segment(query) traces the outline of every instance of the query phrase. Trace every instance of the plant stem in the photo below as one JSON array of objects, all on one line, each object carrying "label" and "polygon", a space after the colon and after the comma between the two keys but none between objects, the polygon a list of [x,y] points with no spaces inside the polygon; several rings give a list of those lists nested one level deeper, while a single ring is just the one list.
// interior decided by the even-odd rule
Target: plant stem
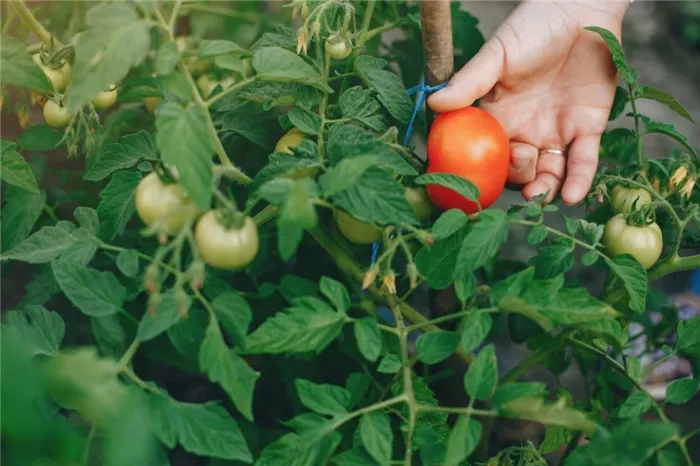
[{"label": "plant stem", "polygon": [[418,412],[436,412],[458,414],[462,414],[470,416],[474,415],[477,416],[483,416],[487,417],[492,416],[498,416],[498,413],[495,411],[487,410],[483,410],[467,407],[463,408],[455,407],[448,407],[420,404],[415,407]]},{"label": "plant stem", "polygon": [[658,367],[665,362],[672,356],[675,355],[675,352],[670,352],[670,353],[663,356],[663,357],[656,361],[652,364],[644,371],[642,373],[640,376],[640,380],[642,380],[642,381]]},{"label": "plant stem", "polygon": [[451,320],[458,319],[473,313],[485,313],[496,312],[499,310],[496,308],[487,308],[483,309],[472,309],[458,312],[434,319],[424,322],[416,324],[410,326],[406,329],[409,333],[415,330],[417,330],[429,325],[434,325]]},{"label": "plant stem", "polygon": [[92,424],[90,428],[86,439],[86,443],[83,456],[83,463],[85,466],[89,465],[90,455],[92,442],[94,438],[97,431],[97,428],[95,424]]},{"label": "plant stem", "polygon": [[592,250],[596,252],[600,255],[604,255],[599,251],[595,247],[568,234],[558,230],[542,224],[543,223],[524,220],[510,220],[510,223],[515,224],[533,227],[542,225],[546,228],[548,232],[556,236],[562,237],[571,240],[575,244],[587,249]]},{"label": "plant stem", "polygon": [[502,378],[500,383],[501,385],[517,381],[521,376],[525,374],[534,367],[546,360],[552,354],[562,349],[565,345],[565,339],[573,330],[568,330],[560,335],[557,342],[546,348],[541,349],[529,356],[512,369]]},{"label": "plant stem", "polygon": [[392,306],[392,310],[397,327],[400,346],[400,353],[402,364],[402,373],[404,385],[404,395],[407,399],[409,411],[408,431],[405,450],[404,463],[405,466],[410,466],[412,459],[412,440],[416,422],[416,402],[413,390],[412,370],[412,366],[409,362],[407,330],[403,322],[403,316],[397,306]]},{"label": "plant stem", "polygon": [[642,134],[640,133],[639,116],[636,105],[636,99],[632,85],[628,83],[628,89],[630,97],[630,101],[633,112],[634,119],[635,133],[637,153],[637,160],[638,166],[642,166],[643,162],[642,141]]},{"label": "plant stem", "polygon": [[363,47],[370,37],[368,37],[369,29],[376,4],[376,0],[369,0],[364,14],[361,32],[360,36],[357,42],[357,48]]},{"label": "plant stem", "polygon": [[222,98],[257,80],[255,79],[257,77],[253,76],[237,83],[234,85],[224,90],[218,94],[212,97],[204,103],[209,108],[216,102]]},{"label": "plant stem", "polygon": [[[20,17],[42,42],[50,43],[52,35],[43,27],[27,7],[22,0],[10,0],[16,12]],[[60,47],[61,43],[54,36],[54,42],[55,46]]]},{"label": "plant stem", "polygon": [[174,3],[173,9],[171,13],[170,19],[168,23],[168,29],[174,34],[175,30],[175,27],[181,6],[182,6],[183,0],[175,0],[175,5]]},{"label": "plant stem", "polygon": [[125,370],[128,366],[130,364],[131,360],[137,351],[140,344],[139,339],[135,338],[122,357],[119,361],[117,365],[117,372],[121,372]]},{"label": "plant stem", "polygon": [[9,9],[8,7],[5,23],[2,28],[1,35],[4,36],[10,29],[14,23],[14,21],[16,18],[16,10],[14,9]]}]

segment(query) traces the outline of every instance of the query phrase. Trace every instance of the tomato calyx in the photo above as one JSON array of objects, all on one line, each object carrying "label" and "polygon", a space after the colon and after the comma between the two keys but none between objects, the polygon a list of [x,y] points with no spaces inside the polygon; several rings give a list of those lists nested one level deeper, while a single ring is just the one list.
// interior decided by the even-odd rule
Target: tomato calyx
[{"label": "tomato calyx", "polygon": [[232,207],[224,207],[226,208],[221,208],[216,211],[216,215],[217,219],[224,229],[228,231],[237,231],[243,228],[247,217],[242,213]]},{"label": "tomato calyx", "polygon": [[159,162],[155,165],[154,170],[163,184],[175,184],[179,183],[179,177],[177,176],[176,171],[172,170],[165,166],[162,162]]}]

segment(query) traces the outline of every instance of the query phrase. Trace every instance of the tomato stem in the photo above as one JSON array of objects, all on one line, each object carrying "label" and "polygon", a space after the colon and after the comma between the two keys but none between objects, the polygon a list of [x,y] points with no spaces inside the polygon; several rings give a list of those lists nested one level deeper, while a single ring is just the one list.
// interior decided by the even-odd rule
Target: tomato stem
[{"label": "tomato stem", "polygon": [[[22,0],[10,0],[16,12],[25,23],[39,38],[43,43],[50,43],[52,39],[52,36],[35,17]],[[53,41],[56,46],[60,46],[62,44],[54,37]]]},{"label": "tomato stem", "polygon": [[640,133],[639,116],[636,105],[636,98],[635,91],[632,85],[628,83],[629,95],[634,117],[635,134],[637,153],[637,163],[640,168],[643,163],[642,140],[642,133]]}]

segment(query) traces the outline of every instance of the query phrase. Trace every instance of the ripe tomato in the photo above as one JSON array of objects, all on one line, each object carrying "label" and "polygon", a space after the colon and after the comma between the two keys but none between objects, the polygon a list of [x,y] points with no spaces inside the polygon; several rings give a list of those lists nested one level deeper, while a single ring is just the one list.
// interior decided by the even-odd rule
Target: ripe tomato
[{"label": "ripe tomato", "polygon": [[382,239],[383,229],[378,226],[360,221],[356,219],[349,214],[339,209],[334,209],[334,219],[341,233],[351,242],[357,244],[372,244]]},{"label": "ripe tomato", "polygon": [[204,261],[212,267],[222,269],[239,269],[248,265],[257,255],[259,248],[259,239],[257,225],[250,217],[245,217],[242,225],[238,228],[232,227],[228,228],[223,225],[220,216],[222,212],[215,210],[210,210],[202,216],[197,225],[195,232],[195,239],[199,253]]},{"label": "ripe tomato", "polygon": [[199,211],[182,186],[176,183],[164,183],[156,172],[152,172],[141,180],[136,190],[135,197],[136,209],[140,217],[146,225],[151,226],[157,221],[162,222],[169,233],[176,233],[181,230],[187,221],[194,213]]},{"label": "ripe tomato", "polygon": [[612,257],[624,254],[631,254],[646,269],[650,268],[659,258],[663,249],[663,238],[661,230],[658,224],[654,223],[644,226],[639,226],[629,225],[623,214],[617,214],[609,220],[605,226],[602,241],[606,248],[606,253]]},{"label": "ripe tomato", "polygon": [[292,154],[291,148],[299,146],[304,139],[304,134],[299,129],[293,128],[280,138],[277,143],[274,151],[278,153],[285,153]]},{"label": "ripe tomato", "polygon": [[118,89],[114,86],[110,86],[110,90],[102,91],[96,96],[91,100],[92,105],[98,110],[105,110],[111,108],[115,103],[117,99],[118,95]]},{"label": "ripe tomato", "polygon": [[628,214],[632,209],[633,204],[636,202],[636,207],[637,209],[644,205],[651,203],[652,201],[650,193],[643,189],[627,188],[621,185],[617,185],[612,189],[611,200],[611,204],[615,213],[621,213]]},{"label": "ripe tomato", "polygon": [[62,64],[60,68],[53,68],[43,63],[40,54],[36,53],[32,57],[35,63],[40,67],[51,83],[56,92],[63,93],[70,82],[71,74],[71,65],[66,61]]},{"label": "ripe tomato", "polygon": [[431,215],[433,207],[425,189],[409,187],[405,191],[405,196],[419,220],[423,220]]},{"label": "ripe tomato", "polygon": [[64,128],[71,122],[73,115],[69,112],[67,108],[56,102],[51,100],[47,100],[43,108],[43,115],[46,122],[49,126],[56,128]]},{"label": "ripe tomato", "polygon": [[[428,166],[427,173],[449,173],[468,179],[479,189],[479,202],[482,208],[487,208],[495,202],[505,187],[510,161],[510,149],[508,137],[498,121],[486,111],[476,107],[469,107],[441,114],[433,122],[427,142]],[[427,185],[427,192],[434,204],[444,210],[458,208],[467,213],[473,213],[478,211],[477,205],[450,189],[437,185]]]},{"label": "ripe tomato", "polygon": [[348,57],[352,51],[352,47],[346,38],[334,35],[328,38],[325,43],[325,47],[326,51],[331,58],[338,60],[342,60]]}]

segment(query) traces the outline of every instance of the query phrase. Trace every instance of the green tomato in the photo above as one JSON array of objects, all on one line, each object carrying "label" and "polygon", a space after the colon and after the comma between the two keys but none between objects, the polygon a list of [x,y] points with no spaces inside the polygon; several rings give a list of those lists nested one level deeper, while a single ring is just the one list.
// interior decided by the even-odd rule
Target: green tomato
[{"label": "green tomato", "polygon": [[325,44],[325,48],[328,55],[332,58],[338,60],[342,60],[347,58],[352,52],[352,48],[350,44],[347,39],[342,37],[336,36],[331,36],[326,40]]},{"label": "green tomato", "polygon": [[414,188],[410,187],[405,189],[405,196],[409,204],[420,221],[429,217],[432,213],[433,209],[433,205],[429,198],[425,189],[423,188]]},{"label": "green tomato", "polygon": [[71,76],[71,65],[66,61],[58,68],[53,68],[43,63],[40,54],[36,53],[32,57],[34,61],[42,70],[51,83],[56,92],[62,93],[67,87],[70,82]]},{"label": "green tomato", "polygon": [[259,239],[257,225],[250,217],[245,217],[242,226],[235,228],[228,228],[222,224],[220,217],[221,213],[216,210],[210,210],[202,216],[197,225],[195,232],[195,241],[201,258],[209,265],[215,268],[232,270],[243,268],[252,262],[259,250]]},{"label": "green tomato", "polygon": [[200,212],[183,187],[175,182],[167,184],[162,181],[156,172],[151,172],[139,182],[135,194],[136,209],[140,217],[145,224],[149,226],[160,221],[169,233],[176,233],[181,230],[194,213]]},{"label": "green tomato", "polygon": [[635,203],[637,209],[644,205],[650,204],[652,200],[650,193],[643,189],[627,188],[621,185],[617,185],[612,189],[611,200],[611,204],[615,213],[621,213],[628,214],[631,212],[633,204]]},{"label": "green tomato", "polygon": [[381,227],[371,224],[359,221],[347,213],[338,209],[334,209],[334,219],[343,236],[351,242],[357,244],[372,244],[382,239],[383,231]]},{"label": "green tomato", "polygon": [[663,248],[663,238],[661,230],[658,224],[654,223],[644,226],[639,226],[629,225],[623,214],[617,214],[609,220],[605,226],[602,241],[606,248],[605,252],[612,257],[625,254],[631,254],[646,270],[655,264],[661,255]]},{"label": "green tomato", "polygon": [[49,126],[56,128],[63,128],[69,125],[74,115],[70,113],[67,108],[56,102],[51,100],[47,100],[43,108],[43,115],[46,122]]},{"label": "green tomato", "polygon": [[285,153],[292,154],[291,148],[298,147],[305,138],[304,134],[298,128],[293,128],[280,138],[277,143],[275,147],[274,151],[278,153]]},{"label": "green tomato", "polygon": [[153,96],[152,97],[148,97],[144,98],[144,104],[147,110],[152,114],[154,114],[157,107],[163,100],[162,98]]},{"label": "green tomato", "polygon": [[100,91],[91,101],[92,105],[98,110],[105,110],[110,108],[116,103],[118,95],[118,89],[114,86],[110,86],[111,90],[104,91]]}]

